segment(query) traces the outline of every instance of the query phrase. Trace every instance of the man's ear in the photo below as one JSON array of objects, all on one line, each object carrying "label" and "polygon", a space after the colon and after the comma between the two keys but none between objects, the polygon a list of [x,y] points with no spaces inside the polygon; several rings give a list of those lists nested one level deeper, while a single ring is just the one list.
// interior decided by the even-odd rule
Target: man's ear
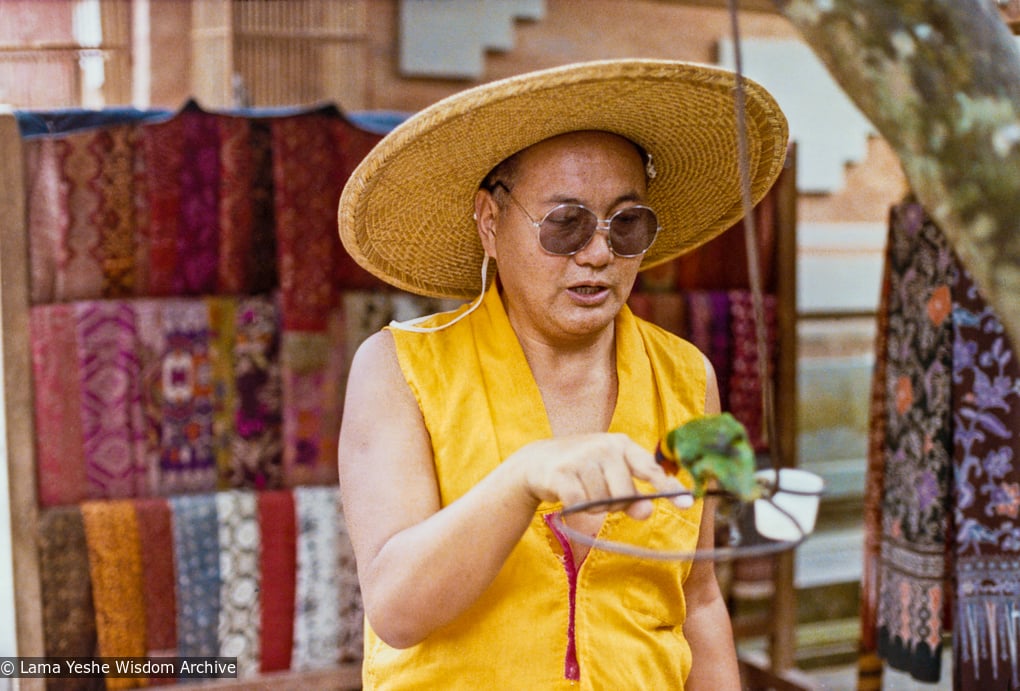
[{"label": "man's ear", "polygon": [[494,259],[498,259],[496,248],[496,224],[500,209],[492,194],[488,190],[480,189],[476,192],[474,203],[474,217],[481,242],[486,254]]}]

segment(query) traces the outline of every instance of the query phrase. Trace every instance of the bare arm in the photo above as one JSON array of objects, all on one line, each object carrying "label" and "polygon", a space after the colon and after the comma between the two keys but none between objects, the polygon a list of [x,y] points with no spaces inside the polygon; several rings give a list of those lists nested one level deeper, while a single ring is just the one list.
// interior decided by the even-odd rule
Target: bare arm
[{"label": "bare arm", "polygon": [[[695,560],[683,587],[687,606],[687,616],[684,626],[684,633],[691,647],[693,660],[692,668],[685,687],[694,691],[702,689],[721,691],[740,688],[739,670],[729,614],[718,585],[713,560]],[[706,500],[699,535],[698,550],[714,549],[714,499]],[[720,412],[721,407],[716,376],[710,363],[706,357],[707,380],[705,414],[714,414]]]},{"label": "bare arm", "polygon": [[[665,492],[680,486],[660,469],[649,452],[623,435],[598,434],[545,440],[525,446],[512,455],[460,499],[441,508],[428,433],[416,401],[400,371],[391,334],[383,332],[370,337],[359,350],[352,364],[340,441],[339,470],[344,511],[355,552],[366,613],[375,632],[394,648],[412,646],[468,608],[491,582],[529,524],[541,500],[571,502],[634,494],[633,477],[643,478]],[[650,509],[639,503],[631,511],[639,517]]]}]

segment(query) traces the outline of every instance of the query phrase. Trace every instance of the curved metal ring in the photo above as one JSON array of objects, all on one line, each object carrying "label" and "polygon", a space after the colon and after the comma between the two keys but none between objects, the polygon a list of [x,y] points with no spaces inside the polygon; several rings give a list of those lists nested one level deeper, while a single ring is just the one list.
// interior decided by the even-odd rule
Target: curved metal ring
[{"label": "curved metal ring", "polygon": [[[563,518],[568,515],[591,510],[607,510],[612,506],[617,506],[643,500],[670,499],[682,496],[693,496],[689,489],[672,492],[661,492],[587,501],[565,507],[551,518],[557,529],[574,541],[596,549],[639,558],[669,561],[689,561],[702,560],[725,561],[741,558],[769,555],[793,549],[802,543],[807,537],[800,524],[787,510],[773,502],[771,493],[756,501],[765,501],[791,521],[800,534],[798,539],[790,541],[776,541],[765,538],[756,544],[716,547],[705,550],[698,549],[683,552],[656,550],[632,544],[592,537],[567,525]],[[704,493],[708,496],[733,497],[729,492],[711,489]],[[797,492],[806,495],[818,496],[821,492]]]}]

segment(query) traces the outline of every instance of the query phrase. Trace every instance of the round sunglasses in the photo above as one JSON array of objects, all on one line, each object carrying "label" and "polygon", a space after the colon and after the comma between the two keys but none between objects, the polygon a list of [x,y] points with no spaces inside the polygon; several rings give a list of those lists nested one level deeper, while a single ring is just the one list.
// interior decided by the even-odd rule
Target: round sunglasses
[{"label": "round sunglasses", "polygon": [[537,222],[515,197],[504,183],[497,181],[491,188],[501,187],[537,230],[540,245],[545,251],[555,255],[568,256],[575,254],[587,246],[598,230],[607,232],[609,248],[615,255],[626,258],[636,257],[645,253],[653,243],[660,229],[655,211],[645,205],[634,205],[621,209],[607,219],[600,219],[596,213],[581,204],[573,203],[563,203],[552,208]]}]

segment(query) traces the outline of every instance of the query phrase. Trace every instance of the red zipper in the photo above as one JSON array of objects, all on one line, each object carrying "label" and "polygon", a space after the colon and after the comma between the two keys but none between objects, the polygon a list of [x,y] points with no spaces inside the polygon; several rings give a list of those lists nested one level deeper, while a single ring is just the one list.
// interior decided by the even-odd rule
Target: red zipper
[{"label": "red zipper", "polygon": [[578,569],[575,565],[572,549],[568,538],[556,528],[553,514],[545,514],[544,520],[557,539],[563,550],[563,561],[568,582],[568,593],[569,601],[567,635],[567,644],[564,674],[565,678],[572,681],[580,681],[579,661],[577,657],[575,627],[575,612]]}]

